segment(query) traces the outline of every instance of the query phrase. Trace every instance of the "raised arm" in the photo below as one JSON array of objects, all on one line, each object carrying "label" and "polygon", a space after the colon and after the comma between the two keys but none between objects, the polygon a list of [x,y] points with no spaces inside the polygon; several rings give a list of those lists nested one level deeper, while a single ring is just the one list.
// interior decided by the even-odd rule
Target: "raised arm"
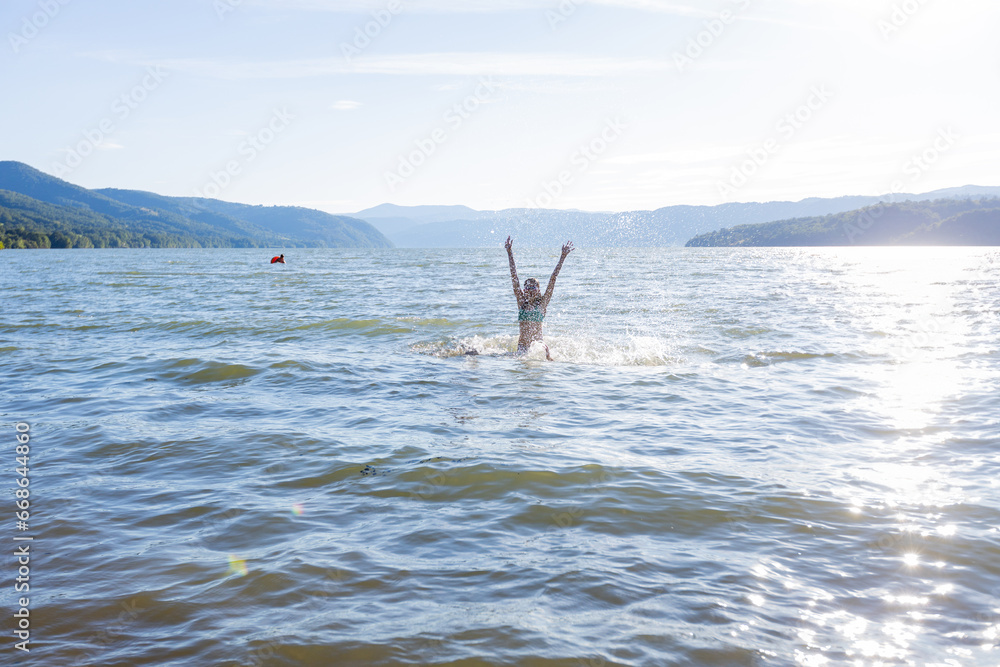
[{"label": "raised arm", "polygon": [[512,252],[512,240],[509,235],[505,243],[505,248],[508,254],[511,277],[513,285],[513,290],[519,307],[523,304],[524,298],[516,271],[516,267]]},{"label": "raised arm", "polygon": [[561,256],[549,280],[543,299],[543,307],[546,309],[553,294],[557,277],[567,256],[574,248],[572,242],[567,242],[562,248]]}]

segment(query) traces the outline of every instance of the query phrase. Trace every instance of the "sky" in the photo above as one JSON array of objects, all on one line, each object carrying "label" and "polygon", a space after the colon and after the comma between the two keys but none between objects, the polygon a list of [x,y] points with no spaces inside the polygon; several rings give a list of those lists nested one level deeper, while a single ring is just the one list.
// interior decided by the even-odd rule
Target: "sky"
[{"label": "sky", "polygon": [[174,196],[204,196],[252,204],[309,206],[333,213],[355,212],[379,204],[461,204],[483,210],[523,207],[616,211],[690,205],[916,192],[967,184],[1000,186],[1000,42],[993,33],[1000,22],[1000,4],[992,0],[493,0],[5,0],[0,7],[0,90],[0,160],[17,160],[84,187],[141,189]]}]

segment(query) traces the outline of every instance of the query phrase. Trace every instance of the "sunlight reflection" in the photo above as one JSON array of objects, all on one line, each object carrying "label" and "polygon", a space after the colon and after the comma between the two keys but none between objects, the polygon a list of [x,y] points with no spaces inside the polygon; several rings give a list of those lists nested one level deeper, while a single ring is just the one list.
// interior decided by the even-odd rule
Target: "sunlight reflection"
[{"label": "sunlight reflection", "polygon": [[[885,658],[902,659],[906,657],[906,651],[899,647],[886,644],[882,644],[875,640],[863,640],[855,643],[854,646],[861,655],[868,658],[876,657]],[[848,650],[846,654],[853,655],[854,651]]]},{"label": "sunlight reflection", "polygon": [[964,375],[947,356],[941,359],[930,359],[912,360],[901,365],[882,370],[881,386],[877,398],[868,406],[884,417],[888,426],[901,430],[912,430],[925,428],[931,421],[939,404],[957,391],[964,379]]},{"label": "sunlight reflection", "polygon": [[892,595],[887,595],[882,598],[888,603],[907,606],[925,605],[929,603],[929,599],[925,597],[910,595],[900,595],[896,596]]},{"label": "sunlight reflection", "polygon": [[974,287],[967,278],[981,263],[981,256],[965,249],[943,248],[883,248],[860,254],[860,261],[841,277],[844,290],[854,294],[853,319],[872,336],[869,353],[889,359],[887,364],[872,365],[872,382],[879,390],[863,400],[863,407],[882,417],[890,427],[898,429],[921,429],[929,424],[942,400],[955,393],[967,379],[953,362],[955,349],[962,345],[969,332],[969,323],[958,304]]},{"label": "sunlight reflection", "polygon": [[937,532],[940,536],[950,537],[955,535],[957,531],[957,527],[954,523],[938,527]]},{"label": "sunlight reflection", "polygon": [[794,656],[796,663],[797,663],[806,667],[821,667],[829,662],[829,661],[826,657],[819,654],[808,654],[801,652],[803,651],[796,650]]},{"label": "sunlight reflection", "polygon": [[907,648],[913,640],[917,638],[921,628],[917,626],[901,622],[889,622],[884,625],[882,631],[886,635],[898,646],[902,648]]},{"label": "sunlight reflection", "polygon": [[867,620],[859,617],[857,617],[846,624],[838,627],[837,630],[842,634],[849,639],[854,640],[856,639],[865,632],[869,624]]},{"label": "sunlight reflection", "polygon": [[[801,620],[813,628],[800,627],[796,634],[803,645],[796,655],[796,662],[800,664],[825,664],[820,662],[809,662],[820,658],[811,651],[827,651],[830,645],[841,645],[851,664],[867,666],[885,664],[881,661],[905,661],[912,658],[914,647],[924,631],[920,622],[935,615],[909,609],[902,611],[903,615],[877,621],[840,609],[824,613],[801,613]],[[923,607],[929,604],[929,598],[915,595],[885,595],[882,600],[893,607]],[[849,664],[842,660],[836,664]]]},{"label": "sunlight reflection", "polygon": [[[942,478],[940,472],[927,465],[908,464],[891,462],[874,462],[863,468],[855,468],[850,473],[856,478],[873,484],[890,487],[892,495],[884,497],[883,501],[887,507],[897,507],[902,503],[911,506],[942,506],[951,504],[962,499],[949,484],[949,480]],[[895,512],[894,519],[901,524],[909,524],[912,519],[905,512]],[[915,530],[916,526],[910,526],[908,530]]]}]

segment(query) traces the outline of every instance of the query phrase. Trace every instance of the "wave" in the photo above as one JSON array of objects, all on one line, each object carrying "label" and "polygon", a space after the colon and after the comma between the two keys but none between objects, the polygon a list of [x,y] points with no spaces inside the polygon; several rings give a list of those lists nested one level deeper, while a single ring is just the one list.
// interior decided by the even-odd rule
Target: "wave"
[{"label": "wave", "polygon": [[[223,322],[202,320],[171,320],[148,322],[131,327],[131,331],[158,331],[173,334],[185,334],[197,337],[242,336],[285,336],[281,341],[294,340],[296,335],[313,334],[332,334],[359,335],[369,337],[387,335],[411,333],[415,327],[375,318],[362,319],[344,318],[337,318],[300,323],[290,322],[280,326],[266,323],[232,319]],[[84,325],[73,329],[78,330],[105,328],[95,325]]]},{"label": "wave", "polygon": [[[795,351],[768,351],[754,353],[745,355],[737,359],[740,363],[749,367],[758,367],[767,366],[779,363],[817,359],[828,359],[840,356],[833,353],[814,353]],[[717,360],[721,362],[734,361],[730,356]]]},{"label": "wave", "polygon": [[360,319],[339,318],[303,324],[291,328],[287,331],[308,331],[317,330],[323,332],[347,331],[361,333],[365,335],[373,335],[403,333],[408,333],[412,332],[412,327],[405,327],[387,323],[379,319]]},{"label": "wave", "polygon": [[442,327],[461,325],[467,325],[471,323],[467,320],[459,321],[453,321],[446,318],[426,318],[407,316],[405,317],[398,317],[394,319],[399,322],[404,322],[415,326]]},{"label": "wave", "polygon": [[159,379],[178,381],[183,384],[196,385],[218,383],[238,384],[262,372],[261,369],[238,364],[187,358],[171,360],[163,363],[163,367],[156,374]]},{"label": "wave", "polygon": [[732,327],[722,330],[728,337],[736,339],[745,339],[770,333],[775,330],[765,326],[750,326],[748,327]]}]

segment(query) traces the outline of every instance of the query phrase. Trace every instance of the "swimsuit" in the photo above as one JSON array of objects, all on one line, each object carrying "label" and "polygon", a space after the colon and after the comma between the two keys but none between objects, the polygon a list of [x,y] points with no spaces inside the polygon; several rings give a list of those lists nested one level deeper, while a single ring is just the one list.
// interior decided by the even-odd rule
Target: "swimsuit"
[{"label": "swimsuit", "polygon": [[518,322],[542,322],[545,316],[543,311],[539,308],[535,309],[520,309],[518,315]]}]

